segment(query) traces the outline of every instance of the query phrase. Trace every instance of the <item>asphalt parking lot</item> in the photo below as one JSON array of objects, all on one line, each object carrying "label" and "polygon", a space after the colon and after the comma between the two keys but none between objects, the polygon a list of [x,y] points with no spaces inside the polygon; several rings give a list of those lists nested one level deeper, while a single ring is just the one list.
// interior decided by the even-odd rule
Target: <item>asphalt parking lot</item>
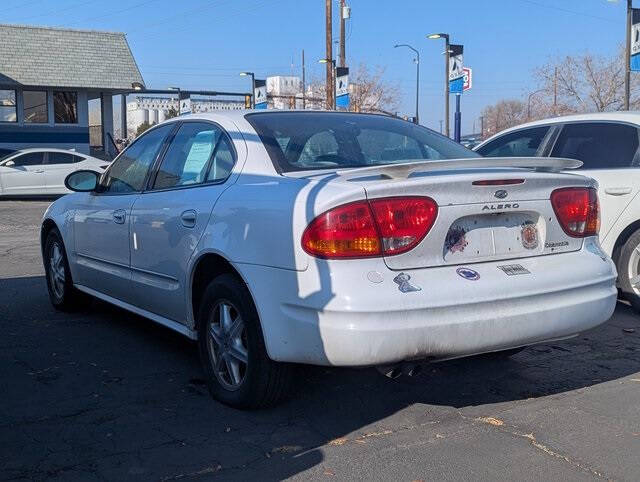
[{"label": "asphalt parking lot", "polygon": [[400,381],[387,380],[373,370],[300,369],[293,398],[275,409],[243,413],[218,404],[208,396],[193,343],[153,323],[97,301],[85,311],[71,315],[54,311],[47,298],[38,242],[39,220],[48,202],[0,200],[0,478],[10,480],[33,479],[86,480],[296,479],[439,480],[584,480],[589,479],[640,480],[640,318],[621,302],[612,319],[600,328],[567,342],[533,347],[505,362],[471,359],[433,365],[415,377]]}]

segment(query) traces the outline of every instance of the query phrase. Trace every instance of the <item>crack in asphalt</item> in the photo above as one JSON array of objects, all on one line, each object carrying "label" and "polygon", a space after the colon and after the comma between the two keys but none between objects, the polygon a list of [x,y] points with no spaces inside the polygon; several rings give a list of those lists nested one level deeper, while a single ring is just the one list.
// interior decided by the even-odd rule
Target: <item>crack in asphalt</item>
[{"label": "crack in asphalt", "polygon": [[601,472],[574,459],[569,456],[551,448],[549,446],[538,441],[533,433],[524,433],[517,430],[516,427],[509,427],[506,423],[499,419],[492,417],[482,417],[470,418],[460,414],[464,419],[474,422],[478,422],[489,425],[496,428],[500,432],[523,438],[529,441],[531,446],[545,454],[551,456],[587,473],[598,478],[610,481],[616,480],[611,477],[607,476]]}]

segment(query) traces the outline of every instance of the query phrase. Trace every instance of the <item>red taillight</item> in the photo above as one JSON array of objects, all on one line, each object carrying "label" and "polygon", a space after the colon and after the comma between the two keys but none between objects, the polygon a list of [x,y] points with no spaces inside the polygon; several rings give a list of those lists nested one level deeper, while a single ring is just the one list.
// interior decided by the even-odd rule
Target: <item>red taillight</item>
[{"label": "red taillight", "polygon": [[356,258],[399,254],[414,248],[426,235],[432,227],[437,215],[437,204],[432,199],[425,197],[400,197],[375,199],[370,201],[360,201],[340,206],[330,210],[315,218],[306,229],[302,238],[302,246],[309,254],[324,258]]},{"label": "red taillight", "polygon": [[600,226],[600,215],[599,204],[596,190],[592,188],[562,188],[553,191],[551,195],[551,202],[559,222],[566,234],[572,237],[581,237],[594,236],[598,234]]}]

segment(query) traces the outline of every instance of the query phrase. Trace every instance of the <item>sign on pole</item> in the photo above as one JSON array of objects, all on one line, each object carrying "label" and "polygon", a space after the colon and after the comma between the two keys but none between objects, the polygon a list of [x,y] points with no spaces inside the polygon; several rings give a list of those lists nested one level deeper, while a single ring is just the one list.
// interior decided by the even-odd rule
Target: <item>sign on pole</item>
[{"label": "sign on pole", "polygon": [[630,64],[630,71],[640,71],[640,9],[633,8],[632,11],[632,26],[630,42],[630,53],[631,57]]},{"label": "sign on pole", "polygon": [[189,98],[183,98],[185,99],[180,99],[179,104],[179,113],[180,115],[189,114],[191,113],[191,99]]},{"label": "sign on pole", "polygon": [[463,45],[454,44],[450,45],[449,70],[449,87],[450,93],[454,93],[459,94],[463,92],[464,75],[463,68]]},{"label": "sign on pole", "polygon": [[267,93],[266,80],[260,79],[255,79],[254,83],[255,87],[254,92],[254,97],[255,101],[254,102],[255,109],[267,109]]},{"label": "sign on pole", "polygon": [[350,101],[349,92],[348,87],[349,83],[348,79],[349,71],[348,67],[336,67],[336,107],[348,109]]},{"label": "sign on pole", "polygon": [[472,69],[468,67],[463,67],[463,91],[471,90],[472,86]]}]

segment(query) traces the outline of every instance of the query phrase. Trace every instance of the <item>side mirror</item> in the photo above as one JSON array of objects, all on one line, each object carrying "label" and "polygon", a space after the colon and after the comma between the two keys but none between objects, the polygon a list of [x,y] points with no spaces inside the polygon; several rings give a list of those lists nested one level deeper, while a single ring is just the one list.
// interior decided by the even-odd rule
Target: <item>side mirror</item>
[{"label": "side mirror", "polygon": [[65,185],[69,190],[77,192],[91,192],[96,190],[100,174],[94,171],[88,170],[80,170],[73,172],[67,176],[64,182]]},{"label": "side mirror", "polygon": [[6,167],[11,167],[15,166],[15,162],[12,160],[7,161],[5,164],[2,165]]}]

